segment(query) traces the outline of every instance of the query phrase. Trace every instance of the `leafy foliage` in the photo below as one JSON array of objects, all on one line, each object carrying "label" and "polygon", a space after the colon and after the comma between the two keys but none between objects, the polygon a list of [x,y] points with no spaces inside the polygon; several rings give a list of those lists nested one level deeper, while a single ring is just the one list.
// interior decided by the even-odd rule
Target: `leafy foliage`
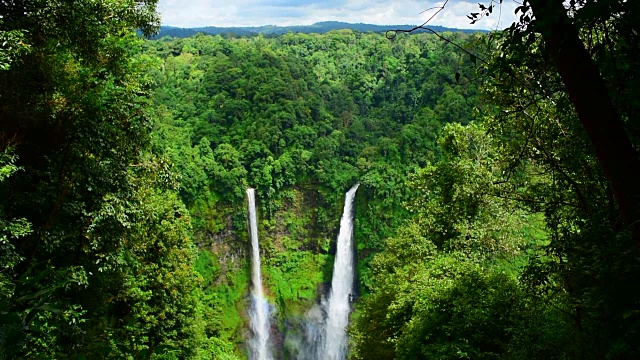
[{"label": "leafy foliage", "polygon": [[[341,29],[322,34],[239,37],[198,35],[182,39],[139,40],[134,30],[149,35],[158,28],[155,1],[41,1],[0,3],[0,180],[0,308],[0,358],[81,358],[230,359],[242,357],[248,277],[244,194],[247,187],[257,188],[266,294],[277,307],[277,329],[283,337],[300,330],[302,315],[320,296],[330,278],[342,193],[359,181],[356,229],[360,298],[351,328],[353,359],[566,359],[637,358],[640,302],[638,258],[630,218],[620,191],[598,147],[591,151],[593,136],[563,71],[549,23],[577,30],[575,37],[597,69],[596,73],[632,146],[638,146],[637,25],[637,1],[570,1],[558,19],[549,18],[542,1],[525,1],[517,10],[522,19],[506,31],[488,34],[444,34],[457,45],[426,33],[388,40],[382,35]],[[472,22],[493,12],[494,3],[471,15]],[[459,50],[473,46],[484,55],[480,56]]]},{"label": "leafy foliage", "polygon": [[[354,342],[353,358],[444,358],[566,359],[635,358],[640,350],[631,338],[637,331],[638,293],[627,286],[639,276],[637,249],[621,211],[621,201],[628,201],[615,193],[608,168],[602,168],[602,159],[592,149],[582,116],[574,110],[575,99],[565,88],[567,74],[558,73],[558,59],[549,57],[549,37],[545,43],[536,31],[552,31],[544,27],[558,20],[530,10],[534,1],[525,2],[516,12],[522,11],[521,23],[502,33],[495,33],[480,40],[484,49],[495,49],[486,63],[479,67],[480,74],[490,73],[482,88],[486,114],[481,123],[448,126],[440,141],[445,159],[418,171],[414,182],[424,194],[408,204],[415,216],[406,226],[406,230],[387,241],[386,248],[373,260],[373,291],[360,303],[360,311],[351,330]],[[632,143],[638,145],[634,135],[636,113],[628,110],[636,102],[620,94],[636,92],[635,82],[617,83],[628,65],[637,62],[637,49],[628,47],[628,20],[635,10],[628,2],[575,1],[567,5],[573,9],[568,21],[580,29],[581,40],[601,72],[614,104],[620,104],[621,116]]]},{"label": "leafy foliage", "polygon": [[33,359],[52,358],[212,358],[202,349],[225,349],[217,339],[210,341],[204,331],[199,278],[193,268],[196,252],[192,243],[190,217],[176,193],[177,183],[166,159],[150,154],[150,131],[153,120],[149,111],[147,67],[149,60],[139,56],[142,40],[133,32],[138,28],[148,34],[158,27],[154,1],[36,1],[32,2],[4,2],[0,5],[3,46],[0,55],[0,192],[4,200],[0,207],[0,242],[2,249],[0,273],[0,357]]}]

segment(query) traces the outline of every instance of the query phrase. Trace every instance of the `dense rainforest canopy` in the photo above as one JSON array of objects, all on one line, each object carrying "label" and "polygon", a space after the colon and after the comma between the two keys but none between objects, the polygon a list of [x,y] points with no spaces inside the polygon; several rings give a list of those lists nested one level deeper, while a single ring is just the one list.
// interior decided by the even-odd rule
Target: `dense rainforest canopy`
[{"label": "dense rainforest canopy", "polygon": [[[325,34],[286,34],[275,36],[197,35],[189,38],[144,40],[135,33],[153,34],[159,25],[154,1],[0,1],[0,358],[49,359],[234,359],[246,357],[249,274],[245,188],[257,188],[265,291],[274,305],[273,352],[277,358],[301,358],[298,346],[309,310],[325,294],[330,281],[343,193],[356,182],[361,183],[356,199],[357,291],[349,330],[351,359],[636,359],[640,357],[640,265],[638,261],[640,90],[637,73],[640,57],[640,4],[636,1],[608,0],[526,1],[517,9],[520,21],[504,31],[488,33],[403,34],[390,41],[385,35],[338,29]],[[496,4],[484,4],[476,18],[490,13]]]}]

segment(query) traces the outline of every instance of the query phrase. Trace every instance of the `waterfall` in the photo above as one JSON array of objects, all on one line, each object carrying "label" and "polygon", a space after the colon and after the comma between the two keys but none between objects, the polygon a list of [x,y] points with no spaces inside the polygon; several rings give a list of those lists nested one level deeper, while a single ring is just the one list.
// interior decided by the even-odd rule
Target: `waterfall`
[{"label": "waterfall", "polygon": [[256,208],[255,207],[255,190],[251,188],[247,190],[249,221],[249,236],[251,240],[251,250],[252,254],[251,261],[252,268],[251,275],[252,284],[251,293],[251,306],[249,311],[250,323],[251,329],[253,333],[253,339],[249,342],[250,348],[250,360],[267,360],[271,358],[268,346],[268,342],[270,329],[269,318],[269,305],[264,296],[262,286],[261,270],[258,237]]},{"label": "waterfall", "polygon": [[325,324],[324,345],[319,347],[323,353],[318,353],[318,359],[335,360],[342,360],[346,358],[347,350],[347,336],[346,329],[349,320],[350,304],[352,297],[354,277],[353,229],[353,222],[354,212],[353,205],[355,194],[359,184],[355,184],[346,194],[343,214],[341,220],[333,271],[330,294],[328,300],[324,305],[327,318]]}]

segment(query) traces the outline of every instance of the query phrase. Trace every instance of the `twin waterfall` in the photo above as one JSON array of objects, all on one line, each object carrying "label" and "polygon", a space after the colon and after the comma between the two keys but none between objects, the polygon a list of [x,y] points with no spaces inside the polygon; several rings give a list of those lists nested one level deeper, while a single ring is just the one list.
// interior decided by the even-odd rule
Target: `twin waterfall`
[{"label": "twin waterfall", "polygon": [[[353,297],[354,273],[353,233],[354,203],[355,194],[359,184],[355,184],[346,194],[343,214],[341,219],[330,292],[328,299],[322,301],[320,328],[317,334],[312,336],[314,344],[306,344],[307,350],[302,352],[298,358],[321,360],[345,360],[347,353],[348,338],[346,331]],[[250,318],[250,322],[253,338],[250,342],[250,360],[265,360],[272,359],[269,347],[269,340],[270,326],[269,321],[270,307],[263,294],[260,264],[254,189],[248,189],[247,193],[249,216],[249,234],[252,246],[252,280]]]},{"label": "twin waterfall", "polygon": [[250,342],[250,348],[251,352],[250,357],[253,360],[267,360],[271,359],[270,351],[268,344],[270,329],[269,312],[269,304],[265,298],[263,293],[262,282],[259,247],[256,209],[255,204],[255,190],[251,188],[247,190],[249,225],[249,236],[251,240],[251,250],[252,254],[251,261],[252,268],[251,275],[252,284],[251,291],[251,306],[249,312],[251,330],[253,331],[253,338]]}]

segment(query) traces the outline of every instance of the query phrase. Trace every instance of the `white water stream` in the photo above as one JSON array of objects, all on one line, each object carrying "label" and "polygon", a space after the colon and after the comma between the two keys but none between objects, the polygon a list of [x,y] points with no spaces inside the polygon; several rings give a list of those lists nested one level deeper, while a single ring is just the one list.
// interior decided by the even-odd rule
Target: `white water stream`
[{"label": "white water stream", "polygon": [[354,267],[353,239],[354,197],[359,184],[355,184],[346,194],[343,214],[341,220],[333,271],[330,294],[325,306],[327,317],[325,324],[325,333],[323,337],[324,345],[319,347],[318,359],[333,360],[342,360],[346,358],[348,341],[346,330],[348,324],[351,307],[350,303],[353,297]]},{"label": "white water stream", "polygon": [[255,207],[255,190],[251,188],[247,190],[248,209],[249,217],[249,236],[251,240],[251,250],[252,254],[251,261],[252,268],[251,275],[252,284],[251,291],[251,306],[249,312],[251,330],[254,338],[249,341],[250,349],[250,360],[270,360],[271,356],[268,345],[270,328],[269,319],[270,310],[269,305],[263,294],[258,236],[256,208]]}]

